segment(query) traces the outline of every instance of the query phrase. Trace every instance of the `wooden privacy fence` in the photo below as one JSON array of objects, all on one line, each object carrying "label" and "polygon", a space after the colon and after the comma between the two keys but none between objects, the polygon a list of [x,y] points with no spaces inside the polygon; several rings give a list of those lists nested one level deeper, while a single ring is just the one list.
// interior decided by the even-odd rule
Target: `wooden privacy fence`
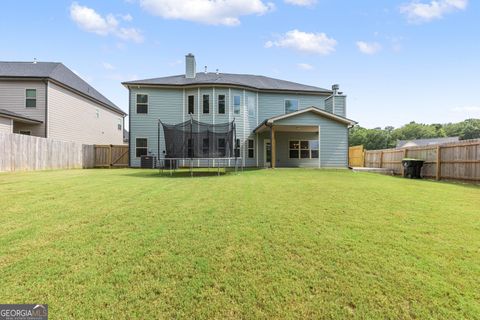
[{"label": "wooden privacy fence", "polygon": [[62,141],[46,138],[0,132],[0,171],[20,171],[37,170],[60,169],[88,168],[99,167],[128,167],[128,145],[83,145],[79,143]]},{"label": "wooden privacy fence", "polygon": [[38,170],[83,168],[83,145],[75,142],[67,142],[25,135],[6,133],[0,133],[0,171],[17,171]]},{"label": "wooden privacy fence", "polygon": [[94,145],[94,167],[128,167],[128,161],[129,145]]},{"label": "wooden privacy fence", "polygon": [[480,139],[475,139],[439,145],[435,145],[420,147],[410,147],[406,148],[377,150],[365,151],[365,167],[378,168],[386,168],[391,169],[397,174],[403,174],[403,167],[401,161],[405,158],[411,158],[420,159],[425,161],[422,171],[422,176],[439,180],[444,179],[480,182]]},{"label": "wooden privacy fence", "polygon": [[364,163],[365,161],[364,156],[365,156],[364,152],[364,148],[362,144],[358,146],[350,147],[349,150],[349,166],[352,167],[364,167]]}]

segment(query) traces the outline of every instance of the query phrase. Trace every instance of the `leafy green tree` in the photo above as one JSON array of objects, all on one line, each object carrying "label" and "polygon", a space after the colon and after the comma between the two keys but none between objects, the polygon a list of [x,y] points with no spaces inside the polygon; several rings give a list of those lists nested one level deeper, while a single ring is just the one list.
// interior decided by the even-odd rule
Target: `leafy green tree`
[{"label": "leafy green tree", "polygon": [[473,139],[480,138],[480,119],[468,119],[462,122],[443,124],[433,124],[429,125],[412,122],[396,129],[392,126],[388,126],[383,129],[378,127],[373,129],[364,128],[358,125],[350,129],[349,138],[349,146],[364,145],[367,150],[371,150],[396,147],[397,140],[408,140],[430,138],[458,136],[462,139]]}]

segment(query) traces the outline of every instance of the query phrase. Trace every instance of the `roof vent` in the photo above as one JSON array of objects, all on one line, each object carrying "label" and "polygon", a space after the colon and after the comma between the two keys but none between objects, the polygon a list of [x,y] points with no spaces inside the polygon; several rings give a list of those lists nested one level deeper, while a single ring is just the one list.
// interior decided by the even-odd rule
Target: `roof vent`
[{"label": "roof vent", "polygon": [[219,69],[217,67],[216,72],[217,76],[219,73]]},{"label": "roof vent", "polygon": [[335,95],[337,94],[339,89],[339,85],[338,84],[334,84],[333,86],[332,84],[332,90],[334,95]]},{"label": "roof vent", "polygon": [[206,75],[207,73],[207,68],[208,70],[207,66],[203,67],[205,68],[204,72],[205,72]]},{"label": "roof vent", "polygon": [[33,64],[36,64],[37,62],[37,58],[34,58],[33,60]]}]

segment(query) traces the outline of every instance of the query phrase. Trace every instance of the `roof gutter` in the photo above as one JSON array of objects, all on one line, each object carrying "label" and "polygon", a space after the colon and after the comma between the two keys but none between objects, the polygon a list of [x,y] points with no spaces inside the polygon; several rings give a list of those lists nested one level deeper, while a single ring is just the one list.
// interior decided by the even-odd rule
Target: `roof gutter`
[{"label": "roof gutter", "polygon": [[21,121],[25,123],[38,124],[42,124],[43,122],[43,121],[17,115],[13,115],[6,113],[4,113],[0,112],[0,116],[2,117]]},{"label": "roof gutter", "polygon": [[142,83],[122,82],[121,84],[126,88],[136,87],[138,88],[142,87],[161,88],[172,88],[185,89],[203,87],[209,87],[213,86],[218,87],[223,87],[236,88],[247,89],[259,92],[272,93],[294,93],[316,95],[328,96],[332,95],[333,91],[319,91],[299,90],[277,89],[263,89],[251,86],[237,84],[231,83],[210,83],[184,84],[156,84]]}]

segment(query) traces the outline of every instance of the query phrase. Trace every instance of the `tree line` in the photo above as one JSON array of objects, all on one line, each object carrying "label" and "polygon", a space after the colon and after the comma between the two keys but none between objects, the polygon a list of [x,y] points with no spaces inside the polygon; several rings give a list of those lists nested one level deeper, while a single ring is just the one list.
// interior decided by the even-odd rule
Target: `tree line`
[{"label": "tree line", "polygon": [[411,122],[399,128],[388,126],[383,129],[379,127],[372,129],[368,129],[357,125],[350,129],[349,136],[349,146],[364,145],[364,149],[371,150],[382,149],[395,147],[398,140],[405,140],[429,138],[450,137],[454,137],[458,136],[462,140],[480,138],[480,119],[468,119],[458,123],[436,124],[424,124]]}]

